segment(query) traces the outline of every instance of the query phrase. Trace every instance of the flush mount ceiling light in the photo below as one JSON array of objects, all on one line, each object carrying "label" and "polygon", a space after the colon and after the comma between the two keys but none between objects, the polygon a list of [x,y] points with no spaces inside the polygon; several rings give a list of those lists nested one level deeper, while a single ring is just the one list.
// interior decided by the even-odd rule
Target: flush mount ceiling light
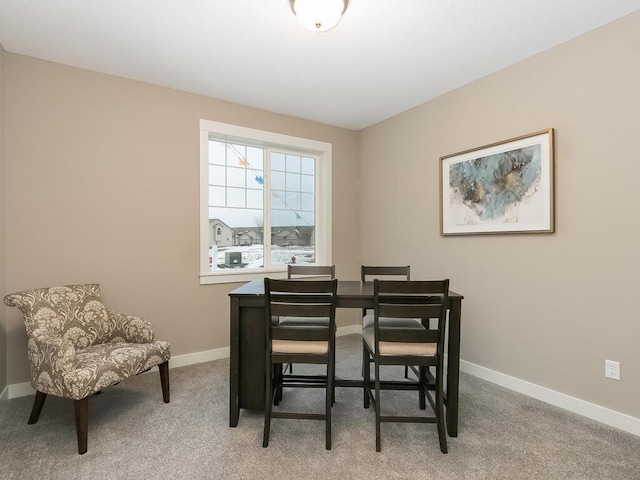
[{"label": "flush mount ceiling light", "polygon": [[307,29],[312,31],[321,32],[329,30],[338,24],[348,4],[348,0],[290,0],[291,8],[301,24]]}]

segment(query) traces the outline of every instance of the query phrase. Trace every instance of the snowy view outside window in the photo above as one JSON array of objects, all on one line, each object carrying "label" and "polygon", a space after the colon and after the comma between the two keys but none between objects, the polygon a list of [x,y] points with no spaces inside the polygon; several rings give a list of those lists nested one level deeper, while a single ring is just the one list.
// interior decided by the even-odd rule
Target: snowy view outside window
[{"label": "snowy view outside window", "polygon": [[[315,237],[316,159],[307,155],[241,144],[209,140],[208,184],[209,226],[209,271],[217,271],[227,269],[254,269],[292,263],[315,263]],[[264,234],[265,228],[270,234],[267,239]]]}]

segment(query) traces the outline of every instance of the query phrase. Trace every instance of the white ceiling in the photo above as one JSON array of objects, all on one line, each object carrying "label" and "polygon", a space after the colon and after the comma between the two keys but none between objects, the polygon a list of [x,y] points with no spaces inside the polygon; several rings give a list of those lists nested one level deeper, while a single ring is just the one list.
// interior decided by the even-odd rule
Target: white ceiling
[{"label": "white ceiling", "polygon": [[293,116],[357,130],[373,124],[570,39],[640,9],[640,0],[351,0],[342,20],[336,28],[324,33],[307,32],[297,23],[287,0],[0,0],[0,42],[6,51],[183,90]]}]

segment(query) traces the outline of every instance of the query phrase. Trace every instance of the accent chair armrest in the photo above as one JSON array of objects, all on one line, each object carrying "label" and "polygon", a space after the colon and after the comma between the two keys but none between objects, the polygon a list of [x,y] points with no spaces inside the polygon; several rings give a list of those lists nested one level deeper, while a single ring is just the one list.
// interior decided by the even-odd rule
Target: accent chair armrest
[{"label": "accent chair armrest", "polygon": [[108,331],[104,331],[104,342],[151,343],[155,341],[155,332],[151,323],[145,319],[140,317],[115,312],[107,308],[108,316]]},{"label": "accent chair armrest", "polygon": [[75,355],[75,349],[72,342],[62,337],[36,333],[29,335],[27,348],[31,377],[31,382],[33,387],[40,392],[60,395],[65,390],[63,377],[65,373],[73,370]]}]

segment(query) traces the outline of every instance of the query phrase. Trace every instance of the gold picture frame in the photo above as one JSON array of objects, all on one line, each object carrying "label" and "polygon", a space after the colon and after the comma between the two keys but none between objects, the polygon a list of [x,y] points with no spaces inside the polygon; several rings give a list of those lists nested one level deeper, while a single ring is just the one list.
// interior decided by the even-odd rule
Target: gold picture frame
[{"label": "gold picture frame", "polygon": [[455,235],[533,233],[555,233],[554,130],[551,128],[499,142],[445,156],[440,158],[440,232],[442,236]]}]

